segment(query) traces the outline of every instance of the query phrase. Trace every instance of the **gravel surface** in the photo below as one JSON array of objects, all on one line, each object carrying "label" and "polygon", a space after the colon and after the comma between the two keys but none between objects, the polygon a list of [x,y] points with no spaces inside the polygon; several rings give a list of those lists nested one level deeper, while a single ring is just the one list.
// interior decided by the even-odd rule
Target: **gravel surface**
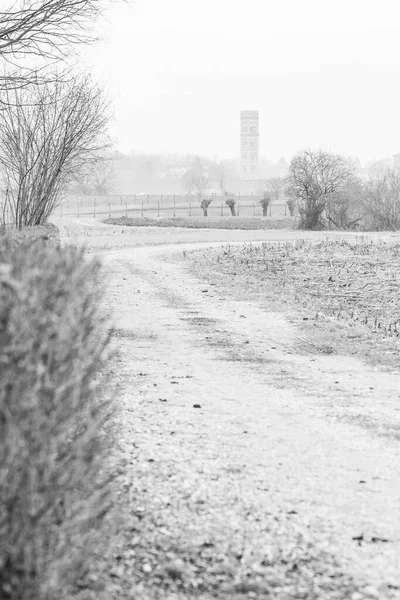
[{"label": "gravel surface", "polygon": [[[304,350],[304,334],[281,311],[267,312],[250,301],[229,299],[217,285],[207,285],[187,272],[183,264],[160,260],[163,256],[180,248],[166,247],[121,248],[124,233],[112,228],[101,243],[103,226],[89,227],[67,222],[60,230],[66,240],[104,249],[106,239],[120,248],[103,250],[109,306],[115,311],[116,330],[114,340],[121,353],[112,367],[120,408],[114,427],[116,438],[113,459],[119,472],[120,522],[114,536],[114,543],[106,560],[101,549],[77,596],[82,600],[94,598],[145,599],[227,598],[328,599],[400,598],[400,505],[399,440],[380,434],[389,424],[399,420],[399,376],[368,367],[358,360],[342,355],[327,356]],[[149,235],[140,241],[138,232],[129,245],[149,244]],[[196,231],[198,241],[211,242]],[[157,231],[157,244],[165,236]]]}]

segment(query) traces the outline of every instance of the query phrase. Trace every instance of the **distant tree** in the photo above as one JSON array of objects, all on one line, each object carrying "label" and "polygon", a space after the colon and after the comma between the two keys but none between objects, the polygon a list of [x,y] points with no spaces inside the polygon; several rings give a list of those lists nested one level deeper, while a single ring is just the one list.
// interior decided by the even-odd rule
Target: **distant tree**
[{"label": "distant tree", "polygon": [[211,187],[210,180],[206,177],[202,175],[197,175],[195,171],[189,169],[184,177],[184,182],[186,189],[188,193],[194,193],[198,195],[200,202],[202,197]]},{"label": "distant tree", "polygon": [[267,193],[269,192],[264,191],[263,196],[260,201],[260,203],[262,207],[263,213],[263,217],[267,217],[268,215],[268,209],[271,203],[271,196]]},{"label": "distant tree", "polygon": [[286,179],[279,177],[275,177],[262,180],[259,182],[258,189],[259,193],[263,195],[266,194],[270,197],[271,200],[278,200],[285,191],[286,183]]},{"label": "distant tree", "polygon": [[353,175],[354,168],[347,159],[342,156],[319,150],[303,150],[292,159],[289,169],[289,175],[287,180],[289,195],[295,199],[300,218],[300,227],[307,229],[316,229],[323,227],[322,218],[331,194],[337,194],[343,190]]},{"label": "distant tree", "polygon": [[116,178],[115,165],[114,159],[110,157],[104,157],[100,156],[95,158],[87,163],[84,167],[74,174],[71,183],[71,189],[83,195],[107,196],[114,191],[117,186]]},{"label": "distant tree", "polygon": [[232,194],[229,195],[228,192],[225,192],[225,204],[229,207],[231,214],[231,216],[236,216],[236,200]]},{"label": "distant tree", "polygon": [[210,205],[212,202],[212,198],[204,198],[201,203],[201,208],[203,209],[203,213],[204,217],[208,217],[208,209]]}]

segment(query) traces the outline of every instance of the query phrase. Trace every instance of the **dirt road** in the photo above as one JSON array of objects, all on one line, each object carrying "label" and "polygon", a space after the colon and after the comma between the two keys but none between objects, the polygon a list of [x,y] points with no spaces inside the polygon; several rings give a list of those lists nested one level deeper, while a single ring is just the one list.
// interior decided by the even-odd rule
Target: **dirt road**
[{"label": "dirt road", "polygon": [[[126,466],[126,484],[142,502],[162,519],[161,536],[170,544],[180,526],[195,537],[210,526],[236,532],[246,529],[240,502],[264,512],[276,521],[282,518],[281,545],[293,535],[285,533],[288,524],[309,546],[328,553],[341,572],[356,582],[350,595],[339,581],[330,592],[322,582],[326,573],[308,573],[309,581],[316,581],[313,591],[284,592],[282,586],[270,584],[270,595],[258,595],[258,587],[244,590],[252,597],[301,598],[400,598],[400,374],[385,374],[349,357],[314,354],[304,338],[283,312],[268,313],[253,304],[226,299],[217,286],[208,286],[187,273],[182,264],[163,260],[167,254],[189,248],[203,232],[180,232],[186,246],[148,246],[150,240],[158,244],[167,237],[179,236],[179,232],[138,232],[132,247],[122,247],[129,233],[109,229],[104,237],[103,227],[66,223],[63,232],[69,240],[103,248],[100,254],[106,266],[109,307],[114,311],[120,359],[115,375],[120,395],[120,452]],[[123,590],[134,575],[141,582],[132,598],[191,598],[190,593],[152,592],[150,574],[159,568],[149,560],[125,566],[118,575]],[[250,564],[257,562],[257,533],[244,544]],[[287,239],[295,236],[290,232],[256,232],[256,239]],[[236,586],[237,596],[221,587],[215,598],[249,597]],[[229,232],[230,240],[249,238],[249,232]],[[237,584],[237,576],[246,560],[242,557],[233,577]],[[209,505],[211,516],[207,517],[198,508]],[[175,563],[180,554],[172,543]],[[210,598],[207,594],[196,593],[193,597]]]}]

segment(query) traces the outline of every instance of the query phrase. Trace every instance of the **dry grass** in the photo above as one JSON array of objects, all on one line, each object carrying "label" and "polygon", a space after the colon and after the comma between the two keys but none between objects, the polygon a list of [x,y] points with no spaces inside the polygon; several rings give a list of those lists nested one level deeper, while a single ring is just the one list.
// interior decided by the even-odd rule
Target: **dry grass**
[{"label": "dry grass", "polygon": [[398,292],[400,284],[400,243],[361,243],[345,240],[325,241],[321,243],[299,240],[292,243],[265,243],[259,246],[227,246],[222,249],[188,254],[197,269],[226,275],[236,286],[245,288],[248,295],[252,289],[259,297],[263,295],[275,298],[306,316],[307,320],[318,321],[325,318],[337,319],[349,328],[346,335],[348,339],[362,338],[366,341],[376,340],[375,347],[386,353],[389,348],[396,356],[400,346],[400,308],[398,300]]},{"label": "dry grass", "polygon": [[0,517],[0,597],[22,600],[59,598],[61,586],[67,585],[64,576],[73,577],[74,573],[68,559],[78,559],[79,552],[72,540],[84,548],[85,536],[104,508],[106,488],[99,474],[99,465],[103,457],[99,435],[110,406],[98,392],[98,384],[104,383],[98,375],[104,362],[109,336],[106,319],[100,307],[99,264],[86,261],[82,251],[72,248],[62,249],[41,239],[31,240],[10,234],[0,238]]},{"label": "dry grass", "polygon": [[226,217],[220,218],[216,217],[166,218],[153,219],[149,218],[138,218],[121,217],[107,219],[104,223],[123,226],[146,227],[150,226],[157,227],[177,227],[197,229],[252,230],[293,229],[295,222],[293,218],[273,219],[268,219],[248,217]]}]

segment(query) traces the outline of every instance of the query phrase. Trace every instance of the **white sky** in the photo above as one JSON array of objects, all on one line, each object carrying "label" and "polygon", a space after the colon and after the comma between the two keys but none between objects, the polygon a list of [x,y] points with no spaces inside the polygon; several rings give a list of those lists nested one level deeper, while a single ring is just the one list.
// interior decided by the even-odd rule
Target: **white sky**
[{"label": "white sky", "polygon": [[130,6],[116,4],[109,12],[109,21],[103,26],[105,41],[91,50],[87,59],[106,84],[115,100],[115,120],[113,131],[118,149],[152,152],[188,152],[223,158],[236,157],[239,153],[239,114],[241,109],[258,109],[260,113],[260,154],[274,161],[284,156],[288,159],[301,147],[316,146],[369,160],[400,152],[400,3],[396,0],[244,0],[134,0]]}]

